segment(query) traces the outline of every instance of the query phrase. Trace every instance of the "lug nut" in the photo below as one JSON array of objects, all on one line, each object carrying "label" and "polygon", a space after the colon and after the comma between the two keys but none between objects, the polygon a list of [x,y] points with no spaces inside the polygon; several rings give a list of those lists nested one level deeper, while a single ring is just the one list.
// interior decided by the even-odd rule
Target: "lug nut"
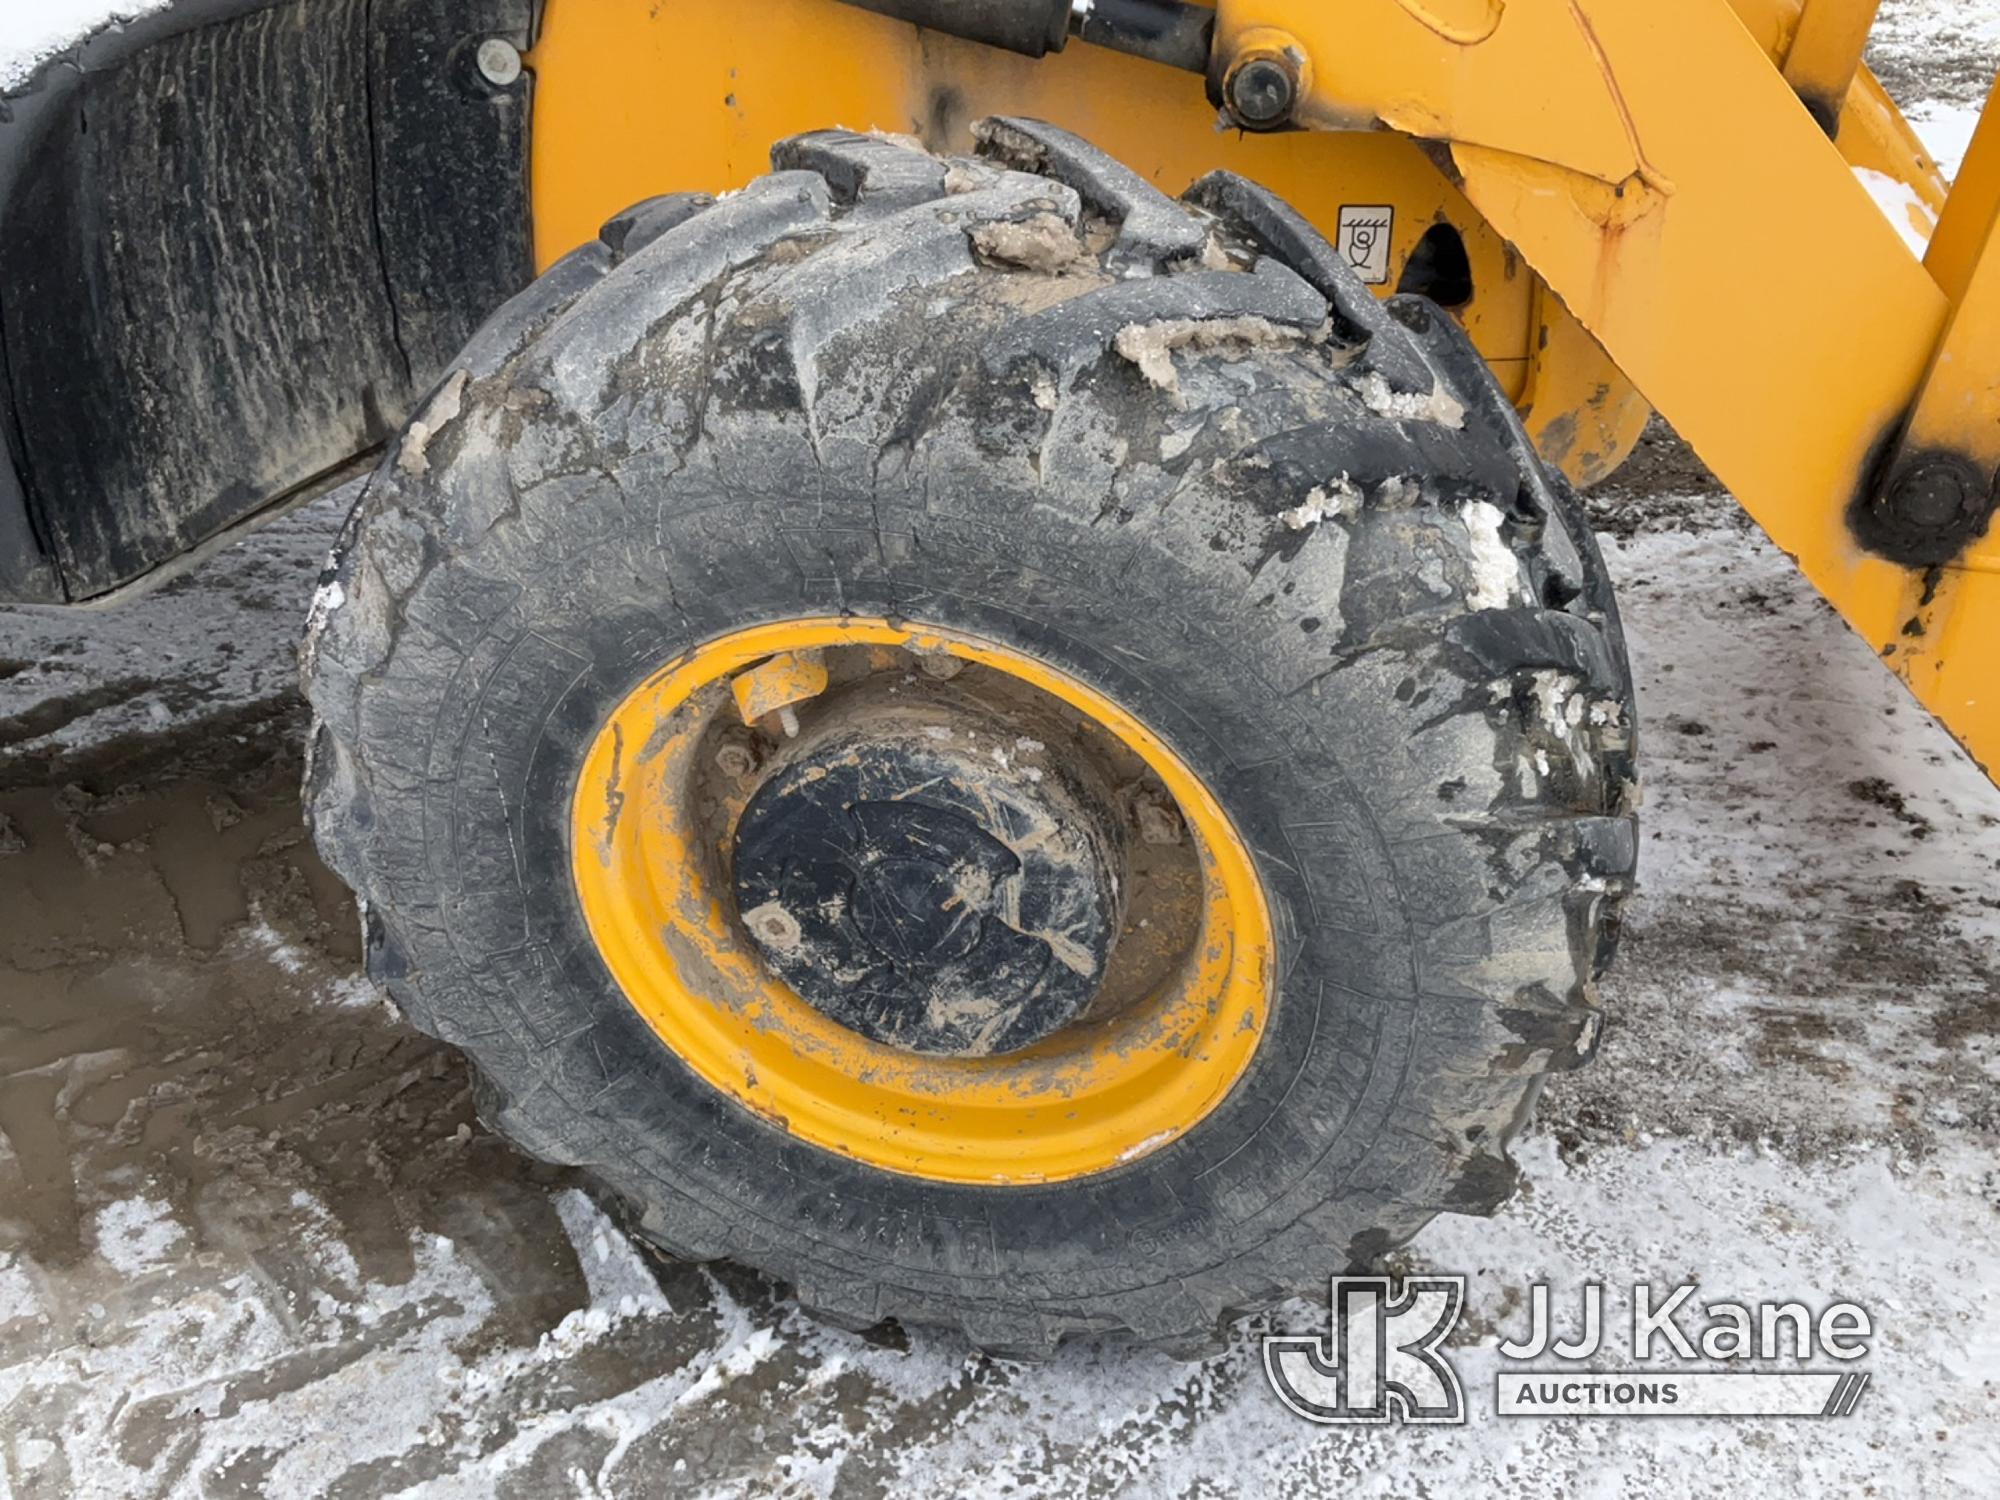
[{"label": "lug nut", "polygon": [[758,766],[758,758],[755,752],[749,745],[738,742],[725,742],[715,750],[714,761],[718,769],[725,775],[740,780],[753,774]]}]

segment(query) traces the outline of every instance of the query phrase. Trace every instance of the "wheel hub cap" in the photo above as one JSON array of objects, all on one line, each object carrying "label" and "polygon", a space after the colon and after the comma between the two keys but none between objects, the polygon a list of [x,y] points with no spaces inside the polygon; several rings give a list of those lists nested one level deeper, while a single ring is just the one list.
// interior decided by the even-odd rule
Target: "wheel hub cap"
[{"label": "wheel hub cap", "polygon": [[879,705],[864,725],[836,723],[789,748],[752,798],[738,827],[734,868],[738,910],[767,964],[810,1005],[873,1041],[932,1055],[981,1056],[1027,1048],[1079,1017],[1098,988],[1119,929],[1121,836],[1107,796],[1053,758],[1042,745],[966,708],[886,712]]}]

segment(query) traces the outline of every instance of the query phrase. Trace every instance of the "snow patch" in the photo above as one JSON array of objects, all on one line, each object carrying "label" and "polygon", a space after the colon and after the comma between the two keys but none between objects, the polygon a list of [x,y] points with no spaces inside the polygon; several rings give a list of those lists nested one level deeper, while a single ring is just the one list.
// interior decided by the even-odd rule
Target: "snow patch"
[{"label": "snow patch", "polygon": [[267,956],[273,964],[287,974],[295,975],[303,972],[311,961],[308,956],[260,916],[247,932],[250,942]]},{"label": "snow patch", "polygon": [[1922,257],[1938,222],[1929,207],[1915,191],[1901,180],[1870,168],[1855,166],[1852,172],[1915,256]]},{"label": "snow patch", "polygon": [[1400,421],[1427,421],[1456,430],[1464,427],[1465,406],[1439,382],[1425,395],[1395,392],[1379,372],[1369,371],[1353,383],[1363,402],[1376,414]]},{"label": "snow patch", "polygon": [[1532,673],[1532,691],[1545,727],[1558,739],[1567,741],[1585,718],[1587,706],[1576,677],[1558,671],[1545,669]]},{"label": "snow patch", "polygon": [[113,1202],[99,1211],[95,1219],[96,1248],[100,1257],[128,1276],[136,1276],[157,1268],[175,1254],[186,1233],[171,1217],[171,1208],[161,1200],[139,1196]]},{"label": "snow patch", "polygon": [[1956,179],[1981,114],[1979,104],[1955,104],[1936,102],[1914,106],[1906,116],[1947,180]]},{"label": "snow patch", "polygon": [[746,1375],[778,1348],[777,1330],[768,1327],[757,1329],[739,1343],[708,1365],[699,1378],[672,1403],[676,1410],[704,1401],[735,1380]]},{"label": "snow patch", "polygon": [[343,584],[336,577],[317,586],[310,601],[307,616],[306,632],[309,637],[315,637],[323,629],[333,614],[346,604],[346,596]]},{"label": "snow patch", "polygon": [[39,1299],[25,1266],[11,1254],[0,1255],[0,1328],[14,1321],[43,1317]]},{"label": "snow patch", "polygon": [[552,1201],[583,1270],[593,1307],[611,1310],[620,1318],[672,1310],[637,1243],[618,1226],[585,1191],[568,1187],[555,1194]]},{"label": "snow patch", "polygon": [[1307,530],[1325,520],[1337,517],[1348,518],[1359,513],[1364,496],[1345,471],[1309,491],[1304,503],[1280,513],[1279,519],[1293,530]]},{"label": "snow patch", "polygon": [[165,8],[169,0],[9,0],[4,19],[0,19],[0,88],[13,88],[26,82],[38,64],[82,40],[107,23],[133,20]]},{"label": "snow patch", "polygon": [[1473,609],[1505,609],[1513,604],[1520,589],[1520,566],[1517,558],[1501,536],[1504,514],[1488,501],[1474,501],[1465,506],[1462,513],[1470,541],[1474,590],[1468,601]]}]

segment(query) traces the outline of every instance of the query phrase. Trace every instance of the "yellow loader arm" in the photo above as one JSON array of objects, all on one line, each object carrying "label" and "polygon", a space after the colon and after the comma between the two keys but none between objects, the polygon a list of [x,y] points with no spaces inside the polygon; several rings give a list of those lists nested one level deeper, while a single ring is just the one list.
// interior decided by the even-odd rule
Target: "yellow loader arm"
[{"label": "yellow loader arm", "polygon": [[1873,0],[1807,0],[1791,49],[1798,65],[1780,70],[1726,0],[1648,6],[1627,0],[1349,0],[1337,5],[1221,0],[1215,52],[1225,80],[1255,57],[1281,58],[1298,72],[1293,119],[1321,129],[1379,124],[1449,145],[1448,164],[1474,206],[1514,246],[1819,589],[1990,772],[2000,761],[2000,700],[1982,644],[2000,638],[2000,540],[1987,532],[2000,460],[2000,259],[1990,237],[2000,196],[2000,130],[1991,101],[1925,261],[1918,262],[1860,185],[1799,89],[1820,100],[1845,95],[1876,7]]},{"label": "yellow loader arm", "polygon": [[[1036,113],[1090,136],[1169,189],[1222,165],[1271,185],[1333,236],[1351,203],[1399,204],[1392,258],[1405,265],[1426,224],[1456,225],[1479,293],[1456,311],[1547,457],[1587,483],[1623,458],[1651,406],[1661,410],[1775,541],[1988,771],[2000,764],[2000,696],[1978,643],[2000,638],[2000,539],[1988,534],[2000,441],[2000,255],[1988,251],[2000,186],[2000,128],[1990,107],[1948,201],[1934,167],[1859,59],[1877,0],[1219,0],[1213,9],[1143,0],[851,0],[772,0],[746,29],[743,6],[700,0],[664,7],[632,0],[551,0],[530,63],[536,78],[533,190],[538,258],[546,265],[634,197],[663,186],[725,188],[756,175],[772,140],[826,123],[912,132],[949,146],[978,113]],[[1855,178],[1858,167],[1895,175],[1942,215],[1921,262]],[[1063,45],[1066,29],[1131,55]],[[1169,69],[1203,67],[1204,85]]]}]

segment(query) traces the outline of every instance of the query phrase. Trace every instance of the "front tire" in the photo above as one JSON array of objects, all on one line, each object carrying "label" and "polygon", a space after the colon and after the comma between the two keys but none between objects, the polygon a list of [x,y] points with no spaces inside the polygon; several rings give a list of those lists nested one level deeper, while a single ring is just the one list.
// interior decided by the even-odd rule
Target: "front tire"
[{"label": "front tire", "polygon": [[[944,161],[894,140],[828,131],[781,144],[774,174],[717,204],[687,194],[640,205],[494,317],[383,464],[350,522],[304,648],[316,725],[307,796],[319,847],[366,903],[371,968],[415,1024],[462,1048],[481,1074],[489,1122],[537,1156],[588,1167],[633,1203],[640,1229],[679,1255],[738,1258],[793,1283],[804,1303],[849,1326],[890,1317],[959,1327],[989,1350],[1035,1355],[1069,1334],[1114,1330],[1181,1350],[1212,1340],[1222,1323],[1405,1242],[1439,1211],[1491,1212],[1515,1181],[1505,1150],[1548,1072],[1586,1060],[1600,1029],[1593,984],[1633,870],[1631,687],[1616,618],[1593,539],[1453,322],[1416,298],[1378,305],[1299,216],[1245,181],[1218,173],[1174,203],[1072,136],[1030,121],[985,123],[978,158]],[[577,796],[591,748],[633,692],[714,641],[791,622],[832,618],[992,644],[1140,720],[1218,805],[1257,883],[1271,933],[1252,1050],[1200,1113],[1124,1157],[1040,1181],[958,1177],[794,1130],[681,1055],[617,979],[579,894]]]}]

